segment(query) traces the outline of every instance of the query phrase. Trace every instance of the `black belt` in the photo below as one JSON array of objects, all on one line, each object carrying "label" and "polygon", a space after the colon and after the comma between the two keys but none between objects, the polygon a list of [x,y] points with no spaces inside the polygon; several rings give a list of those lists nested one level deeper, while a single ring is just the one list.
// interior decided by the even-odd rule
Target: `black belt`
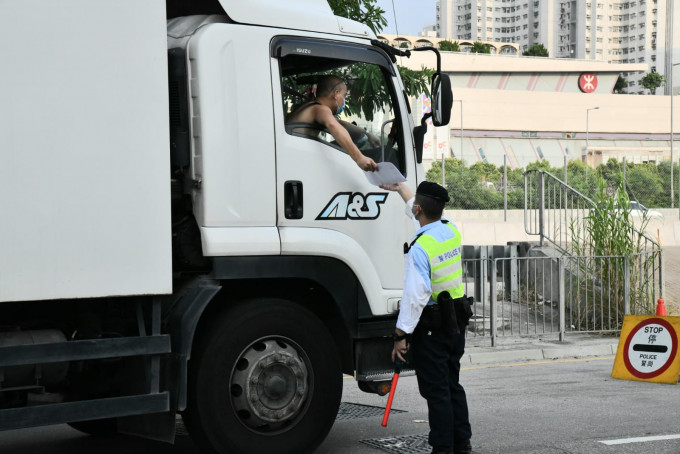
[{"label": "black belt", "polygon": [[468,324],[468,321],[472,314],[471,306],[472,298],[468,298],[464,296],[460,298],[451,299],[448,292],[442,292],[441,296],[441,300],[450,305],[448,308],[442,308],[441,304],[426,305],[418,324],[424,329],[437,331],[442,330],[455,334],[459,333],[459,323],[464,326]]}]

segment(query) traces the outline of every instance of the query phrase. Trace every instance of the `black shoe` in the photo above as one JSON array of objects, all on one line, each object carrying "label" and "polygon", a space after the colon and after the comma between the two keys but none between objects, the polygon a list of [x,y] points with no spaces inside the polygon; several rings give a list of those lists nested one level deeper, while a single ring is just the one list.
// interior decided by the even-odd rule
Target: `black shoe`
[{"label": "black shoe", "polygon": [[467,440],[456,443],[456,444],[453,450],[453,454],[472,454],[472,449],[471,445],[470,440]]},{"label": "black shoe", "polygon": [[453,447],[447,446],[434,446],[432,451],[431,454],[454,454],[454,450]]}]

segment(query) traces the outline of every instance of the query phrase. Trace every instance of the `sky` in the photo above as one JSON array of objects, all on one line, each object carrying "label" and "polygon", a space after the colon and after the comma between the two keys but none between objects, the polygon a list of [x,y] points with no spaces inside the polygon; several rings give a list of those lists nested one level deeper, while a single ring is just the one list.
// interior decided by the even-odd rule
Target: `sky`
[{"label": "sky", "polygon": [[396,34],[395,21],[395,9],[396,11],[396,23],[399,33],[403,35],[417,35],[421,32],[423,27],[429,25],[434,25],[436,21],[436,0],[377,0],[377,4],[385,11],[388,24],[382,33],[392,34]]}]

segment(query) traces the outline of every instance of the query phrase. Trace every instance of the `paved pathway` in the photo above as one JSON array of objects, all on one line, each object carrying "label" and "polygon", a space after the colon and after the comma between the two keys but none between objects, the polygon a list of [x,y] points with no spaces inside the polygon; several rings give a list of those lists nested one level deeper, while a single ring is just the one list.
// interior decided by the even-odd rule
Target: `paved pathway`
[{"label": "paved pathway", "polygon": [[669,315],[673,315],[680,316],[680,246],[669,246],[663,248],[665,290],[664,299]]}]

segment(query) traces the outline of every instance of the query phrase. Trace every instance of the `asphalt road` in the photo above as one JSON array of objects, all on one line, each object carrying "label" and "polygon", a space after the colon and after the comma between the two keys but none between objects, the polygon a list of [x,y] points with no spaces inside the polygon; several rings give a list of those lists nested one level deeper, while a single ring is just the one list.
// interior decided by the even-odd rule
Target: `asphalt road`
[{"label": "asphalt road", "polygon": [[[610,377],[614,357],[583,360],[562,360],[484,367],[468,367],[462,373],[462,381],[468,393],[473,431],[473,449],[478,454],[502,453],[506,454],[633,453],[680,454],[680,422],[677,417],[680,404],[680,388],[671,385],[615,380]],[[376,415],[338,420],[317,454],[345,454],[416,453],[429,451],[422,443],[428,431],[426,405],[418,395],[415,377],[401,377],[393,408],[404,412],[392,414],[387,428],[381,427],[381,408],[387,398],[361,393],[351,378],[345,380],[343,407],[351,417],[353,409],[375,411]],[[198,454],[188,437],[179,435],[175,446],[124,437],[102,440],[82,435],[66,426],[51,427],[5,432],[0,435],[0,453],[101,454]],[[387,451],[370,446],[371,441],[393,448]],[[404,439],[395,439],[401,436],[411,436]]]}]

